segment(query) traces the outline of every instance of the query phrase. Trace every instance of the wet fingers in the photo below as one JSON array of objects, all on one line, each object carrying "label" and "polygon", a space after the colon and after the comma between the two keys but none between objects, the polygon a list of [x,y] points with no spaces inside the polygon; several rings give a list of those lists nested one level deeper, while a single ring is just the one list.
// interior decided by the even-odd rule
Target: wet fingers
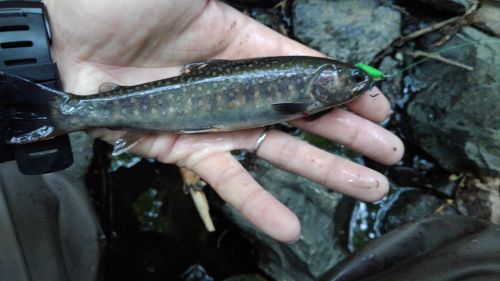
[{"label": "wet fingers", "polygon": [[227,202],[241,212],[250,222],[270,236],[278,240],[285,242],[295,241],[298,237],[300,233],[300,224],[297,218],[289,209],[276,199],[268,192],[262,188],[230,153],[225,153],[215,154],[210,157],[204,159],[189,168],[193,170],[212,186],[217,193]]},{"label": "wet fingers", "polygon": [[293,124],[304,130],[324,137],[341,144],[345,145],[362,154],[370,158],[383,164],[390,165],[396,163],[401,159],[404,152],[404,146],[401,140],[389,131],[378,125],[349,111],[339,108],[337,108],[313,121],[307,121],[303,119],[294,121]]},{"label": "wet fingers", "polygon": [[366,92],[361,96],[346,105],[351,111],[363,117],[376,123],[382,122],[389,117],[391,111],[389,102],[387,98],[377,87],[373,87],[372,89]]},{"label": "wet fingers", "polygon": [[324,186],[336,191],[367,201],[374,201],[384,197],[388,190],[388,181],[384,176],[375,171],[317,148],[303,141],[282,132],[272,130],[262,145],[258,152],[258,156],[263,158],[280,168],[308,178]]}]

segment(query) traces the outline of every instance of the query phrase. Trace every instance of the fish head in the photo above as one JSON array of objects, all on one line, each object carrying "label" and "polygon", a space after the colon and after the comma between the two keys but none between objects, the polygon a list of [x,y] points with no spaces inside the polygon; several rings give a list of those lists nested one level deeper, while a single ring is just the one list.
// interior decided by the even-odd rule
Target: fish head
[{"label": "fish head", "polygon": [[373,84],[372,78],[365,72],[355,67],[341,66],[332,64],[323,66],[318,74],[312,84],[311,93],[315,100],[319,101],[325,105],[338,105],[346,102],[360,95],[371,88]]}]

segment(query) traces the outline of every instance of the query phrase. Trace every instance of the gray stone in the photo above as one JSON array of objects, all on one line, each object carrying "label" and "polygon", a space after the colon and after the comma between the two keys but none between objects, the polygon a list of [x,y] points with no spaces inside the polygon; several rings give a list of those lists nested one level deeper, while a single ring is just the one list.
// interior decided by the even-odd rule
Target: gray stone
[{"label": "gray stone", "polygon": [[500,2],[494,3],[484,2],[478,10],[474,15],[474,25],[482,29],[491,34],[498,36],[500,36]]},{"label": "gray stone", "polygon": [[[334,219],[339,200],[343,198],[341,194],[330,192],[321,186],[301,177],[284,172],[261,160],[257,160],[254,175],[258,182],[268,190],[295,213],[299,218],[302,224],[302,230],[300,240],[293,244],[285,244],[277,242],[259,231],[251,225],[233,208],[226,206],[225,211],[252,239],[257,241],[256,245],[261,248],[259,262],[262,269],[276,280],[314,280],[345,256],[339,246],[339,236],[336,232],[336,223],[341,223],[338,219]],[[349,215],[341,216],[348,220]]]},{"label": "gray stone", "polygon": [[387,75],[390,76],[382,82],[380,86],[382,91],[386,96],[389,100],[391,104],[391,108],[395,108],[398,104],[402,97],[402,88],[403,74],[400,68],[398,68],[399,62],[395,60],[390,57],[385,57],[382,61],[379,69]]},{"label": "gray stone", "polygon": [[[500,55],[497,40],[473,28],[466,27],[440,50],[448,49],[442,55],[453,60],[473,66],[475,70],[469,71],[439,62],[430,61],[418,66],[412,78],[423,82],[426,86],[413,100],[408,107],[408,112],[415,139],[423,149],[431,155],[445,168],[451,171],[460,172],[462,168],[472,166],[487,173],[500,174],[500,81],[498,73],[500,72]],[[478,45],[469,42],[483,41]]]},{"label": "gray stone", "polygon": [[362,62],[370,62],[376,54],[386,47],[400,35],[401,14],[388,7],[379,4],[379,1],[371,0],[336,1],[314,0],[296,0],[293,6],[293,14],[294,34],[302,42],[336,59],[353,63]]}]

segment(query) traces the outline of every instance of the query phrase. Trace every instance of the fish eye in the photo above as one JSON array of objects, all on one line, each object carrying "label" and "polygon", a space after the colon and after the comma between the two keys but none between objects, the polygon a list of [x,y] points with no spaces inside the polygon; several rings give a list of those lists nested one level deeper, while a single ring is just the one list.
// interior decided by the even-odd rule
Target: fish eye
[{"label": "fish eye", "polygon": [[365,76],[357,69],[353,69],[352,71],[351,69],[350,77],[351,81],[356,82],[354,83],[359,83],[365,81]]}]

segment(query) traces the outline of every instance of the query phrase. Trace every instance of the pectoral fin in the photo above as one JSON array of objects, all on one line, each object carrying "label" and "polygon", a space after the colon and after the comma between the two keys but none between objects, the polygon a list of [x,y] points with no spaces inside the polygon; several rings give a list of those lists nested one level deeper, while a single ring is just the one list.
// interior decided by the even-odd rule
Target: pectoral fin
[{"label": "pectoral fin", "polygon": [[318,119],[332,111],[331,109],[327,109],[314,114],[310,115],[306,117],[305,118],[306,121],[314,121]]},{"label": "pectoral fin", "polygon": [[140,142],[146,137],[143,133],[125,132],[123,136],[118,139],[117,140],[114,145],[113,149],[112,156],[117,156],[122,154],[130,150],[131,149]]},{"label": "pectoral fin", "polygon": [[308,111],[314,103],[314,101],[306,101],[304,102],[299,102],[279,103],[273,103],[272,105],[273,109],[285,114],[295,114]]},{"label": "pectoral fin", "polygon": [[218,59],[212,59],[208,60],[190,63],[185,65],[183,69],[182,74],[188,74],[195,70],[200,70],[224,63],[228,63],[228,60]]}]

